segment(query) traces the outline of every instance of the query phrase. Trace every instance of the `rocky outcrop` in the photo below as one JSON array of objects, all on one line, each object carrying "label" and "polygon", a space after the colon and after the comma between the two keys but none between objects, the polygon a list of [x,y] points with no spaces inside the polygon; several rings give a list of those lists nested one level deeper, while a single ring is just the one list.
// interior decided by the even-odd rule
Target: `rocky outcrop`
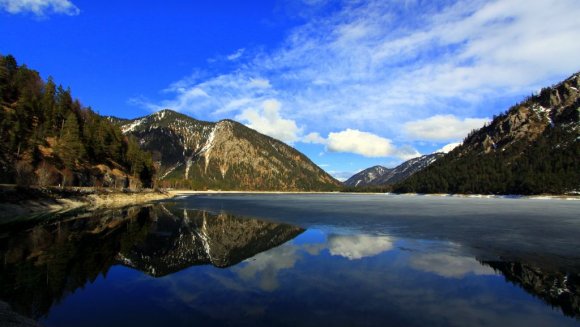
[{"label": "rocky outcrop", "polygon": [[580,134],[579,120],[580,94],[580,73],[577,73],[564,81],[552,87],[542,89],[540,93],[513,107],[507,112],[498,116],[488,125],[467,137],[462,146],[456,148],[456,153],[460,156],[469,152],[488,153],[505,151],[517,142],[533,143],[548,130],[559,125],[572,135],[569,141],[574,141]]}]

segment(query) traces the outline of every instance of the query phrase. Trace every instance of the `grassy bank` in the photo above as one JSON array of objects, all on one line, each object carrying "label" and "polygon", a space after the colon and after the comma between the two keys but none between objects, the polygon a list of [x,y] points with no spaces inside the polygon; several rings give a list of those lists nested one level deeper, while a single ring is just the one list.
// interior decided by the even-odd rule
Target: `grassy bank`
[{"label": "grassy bank", "polygon": [[170,198],[174,195],[165,192],[147,189],[135,191],[126,189],[122,190],[118,189],[94,188],[69,188],[47,187],[42,188],[36,187],[23,188],[12,185],[0,185],[0,222],[5,221],[24,216],[54,212],[66,211],[82,207],[92,208],[109,207],[120,207],[140,203]]}]

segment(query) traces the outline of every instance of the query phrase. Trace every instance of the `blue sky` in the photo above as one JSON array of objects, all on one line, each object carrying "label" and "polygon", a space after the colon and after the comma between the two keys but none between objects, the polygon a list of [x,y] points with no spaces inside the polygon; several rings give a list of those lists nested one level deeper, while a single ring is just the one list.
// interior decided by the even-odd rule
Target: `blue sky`
[{"label": "blue sky", "polygon": [[168,107],[202,120],[235,119],[257,130],[291,144],[335,176],[345,177],[359,170],[378,164],[390,167],[419,154],[427,154],[462,140],[470,130],[481,126],[493,116],[541,88],[552,84],[580,70],[580,41],[580,3],[576,0],[431,1],[409,0],[367,0],[177,1],[147,1],[29,0],[0,0],[0,54],[13,54],[19,61],[71,88],[81,102],[102,114],[133,118]]}]

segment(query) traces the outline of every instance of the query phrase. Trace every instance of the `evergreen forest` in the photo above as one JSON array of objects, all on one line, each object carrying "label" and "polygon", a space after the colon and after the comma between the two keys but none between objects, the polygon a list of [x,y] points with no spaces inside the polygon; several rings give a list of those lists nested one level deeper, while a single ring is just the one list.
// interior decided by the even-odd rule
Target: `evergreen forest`
[{"label": "evergreen forest", "polygon": [[137,188],[153,186],[155,170],[150,154],[141,150],[135,139],[123,135],[120,129],[73,97],[70,89],[57,84],[50,76],[45,82],[37,72],[24,65],[19,65],[12,55],[0,55],[0,156],[0,183],[9,184],[15,183],[21,186],[70,186],[127,187]]}]

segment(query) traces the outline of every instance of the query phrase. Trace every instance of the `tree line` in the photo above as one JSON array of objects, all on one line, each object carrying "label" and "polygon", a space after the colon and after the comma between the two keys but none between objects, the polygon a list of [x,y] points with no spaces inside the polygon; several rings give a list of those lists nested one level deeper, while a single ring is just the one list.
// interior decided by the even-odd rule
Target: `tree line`
[{"label": "tree line", "polygon": [[424,170],[417,173],[394,187],[394,192],[401,193],[415,192],[420,193],[492,194],[563,194],[580,190],[580,144],[577,140],[577,134],[561,126],[546,129],[545,133],[531,144],[523,141],[517,142],[504,151],[491,152],[487,154],[475,153],[467,153],[460,157],[455,156],[453,152],[440,159]]},{"label": "tree line", "polygon": [[76,186],[133,187],[151,187],[154,180],[155,168],[149,153],[142,151],[134,138],[124,136],[119,128],[93,111],[90,107],[83,106],[78,99],[74,99],[70,89],[56,84],[50,76],[45,82],[37,72],[24,65],[19,65],[12,55],[0,56],[0,136],[2,140],[0,147],[0,183],[15,183],[26,186],[31,185],[47,186],[52,185]]}]

